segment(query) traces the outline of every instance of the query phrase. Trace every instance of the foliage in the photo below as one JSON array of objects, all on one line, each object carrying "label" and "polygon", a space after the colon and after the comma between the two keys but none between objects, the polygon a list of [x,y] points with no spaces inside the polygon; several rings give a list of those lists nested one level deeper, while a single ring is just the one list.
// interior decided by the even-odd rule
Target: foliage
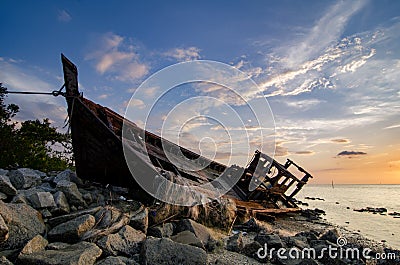
[{"label": "foliage", "polygon": [[5,168],[16,165],[23,167],[27,167],[37,169],[46,172],[53,170],[61,170],[72,166],[72,149],[70,135],[65,133],[58,132],[56,127],[52,127],[48,119],[42,121],[36,120],[31,120],[25,121],[20,124],[12,121],[19,110],[18,106],[14,104],[5,105],[4,100],[7,89],[0,84],[0,168]]}]

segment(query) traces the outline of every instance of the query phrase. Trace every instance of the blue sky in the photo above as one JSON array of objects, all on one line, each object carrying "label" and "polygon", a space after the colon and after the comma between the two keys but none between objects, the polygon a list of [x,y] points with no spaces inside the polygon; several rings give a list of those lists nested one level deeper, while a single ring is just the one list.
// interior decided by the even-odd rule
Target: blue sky
[{"label": "blue sky", "polygon": [[[123,114],[134,91],[146,78],[169,65],[196,59],[213,60],[229,64],[244,72],[256,82],[270,105],[275,119],[276,158],[284,163],[286,156],[296,160],[318,177],[317,182],[360,183],[400,183],[400,44],[400,2],[396,1],[145,1],[40,1],[2,1],[3,14],[0,18],[0,30],[2,37],[0,52],[0,80],[9,90],[32,91],[53,91],[63,84],[60,57],[61,51],[78,66],[80,88],[89,99],[109,107]],[[57,127],[62,127],[66,114],[65,103],[62,98],[10,96],[8,100],[19,104],[21,108],[18,120],[49,117]],[[213,136],[207,127],[189,126],[186,130],[197,128],[195,136]],[[212,95],[224,100],[228,98],[222,89],[212,90]],[[255,92],[247,91],[250,100],[256,99]],[[201,85],[186,90],[199,92]]]}]

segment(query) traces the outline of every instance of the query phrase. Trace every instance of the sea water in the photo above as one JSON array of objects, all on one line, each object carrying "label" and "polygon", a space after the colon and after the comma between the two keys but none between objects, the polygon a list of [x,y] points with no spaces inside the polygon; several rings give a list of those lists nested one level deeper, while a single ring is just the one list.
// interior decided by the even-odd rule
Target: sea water
[{"label": "sea water", "polygon": [[[386,241],[386,245],[400,250],[400,218],[395,218],[387,213],[396,212],[400,212],[400,185],[333,185],[309,185],[303,188],[296,197],[298,199],[309,204],[309,209],[318,208],[323,209],[326,213],[325,218],[330,222],[345,227],[351,231],[357,231],[368,238],[381,242],[382,240]],[[357,212],[352,210],[356,209],[367,208],[365,207],[381,208],[385,208],[389,211],[384,215],[367,212]],[[308,200],[304,197],[316,197],[324,199],[324,201],[316,200]]]}]

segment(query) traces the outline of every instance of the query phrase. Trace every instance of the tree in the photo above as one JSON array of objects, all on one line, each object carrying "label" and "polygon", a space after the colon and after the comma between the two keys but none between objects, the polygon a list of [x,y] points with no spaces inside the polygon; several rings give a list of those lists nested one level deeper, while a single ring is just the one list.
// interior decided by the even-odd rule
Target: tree
[{"label": "tree", "polygon": [[19,107],[14,104],[4,105],[5,94],[7,90],[0,82],[0,168],[5,168],[17,164],[22,167],[27,167],[36,169],[47,172],[53,170],[61,170],[72,166],[72,152],[71,139],[69,134],[57,132],[57,128],[52,126],[47,118],[42,121],[36,120],[30,120],[22,122],[19,127],[17,122],[13,122],[12,118],[18,113]]}]

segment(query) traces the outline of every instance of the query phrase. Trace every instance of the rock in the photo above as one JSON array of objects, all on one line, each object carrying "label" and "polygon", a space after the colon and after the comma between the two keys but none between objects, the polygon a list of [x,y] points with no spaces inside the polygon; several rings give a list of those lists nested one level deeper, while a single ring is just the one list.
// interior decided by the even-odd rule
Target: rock
[{"label": "rock", "polygon": [[165,237],[169,237],[173,234],[174,230],[174,227],[172,223],[166,223],[164,224],[159,226],[153,227],[148,229],[147,234],[149,236],[157,237],[160,238]]},{"label": "rock", "polygon": [[4,200],[7,199],[7,195],[1,192],[0,193],[0,200]]},{"label": "rock", "polygon": [[251,231],[258,232],[261,230],[261,226],[256,218],[252,217],[240,227],[249,232]]},{"label": "rock", "polygon": [[48,236],[49,241],[58,241],[70,243],[74,243],[80,240],[80,238],[85,232],[89,230],[93,227],[95,223],[95,219],[92,215],[88,214],[81,216],[67,222],[61,224],[55,227],[49,231]]},{"label": "rock", "polygon": [[13,263],[8,260],[5,256],[1,256],[0,259],[0,265],[13,265]]},{"label": "rock", "polygon": [[207,264],[207,256],[206,252],[202,249],[190,245],[182,244],[175,242],[170,239],[166,238],[155,238],[149,237],[144,243],[141,254],[141,263],[151,265],[156,265],[189,264]]},{"label": "rock", "polygon": [[142,210],[141,210],[130,219],[129,225],[134,228],[141,231],[146,234],[147,234],[148,224],[148,210],[146,207],[142,207]]},{"label": "rock", "polygon": [[39,175],[32,169],[26,168],[21,168],[19,169],[10,171],[8,174],[11,182],[13,186],[17,189],[26,189],[39,184],[41,183],[41,179]]},{"label": "rock", "polygon": [[109,227],[114,223],[120,218],[122,213],[121,210],[115,207],[107,205],[96,213],[95,216],[96,221],[97,225],[96,228],[101,229]]},{"label": "rock", "polygon": [[44,191],[52,193],[56,192],[55,188],[52,187],[50,183],[43,183],[39,186],[37,187],[41,189]]},{"label": "rock", "polygon": [[84,193],[82,196],[85,201],[87,204],[91,204],[93,202],[93,198],[91,193],[87,192],[88,193]]},{"label": "rock", "polygon": [[74,205],[77,206],[86,206],[86,202],[84,200],[81,193],[79,191],[76,184],[72,182],[64,180],[60,180],[57,184],[56,188],[64,193],[67,198],[69,203]]},{"label": "rock", "polygon": [[71,169],[67,169],[59,173],[54,177],[53,181],[56,185],[57,184],[61,181],[66,181],[75,183],[78,186],[83,186],[83,181],[79,178],[77,177],[76,173],[70,170]]},{"label": "rock", "polygon": [[97,245],[103,250],[106,255],[110,255],[117,256],[121,255],[132,256],[139,253],[142,245],[142,242],[146,239],[146,235],[140,231],[134,229],[128,225],[126,225],[117,233],[108,235],[101,238],[97,241]]},{"label": "rock", "polygon": [[302,236],[306,237],[308,242],[310,242],[312,240],[317,240],[318,238],[318,233],[314,231],[310,230],[312,231],[303,231],[299,233],[298,233],[294,236],[298,237],[302,237]]},{"label": "rock", "polygon": [[[0,250],[0,258],[4,256],[7,260],[11,262],[12,261],[16,261],[17,258],[19,254],[20,250],[21,249],[12,249],[8,250]],[[1,261],[0,263],[1,265]]]},{"label": "rock", "polygon": [[46,228],[40,213],[31,207],[25,204],[21,204],[5,203],[0,200],[0,214],[3,218],[5,223],[9,230],[9,238],[4,242],[0,244],[0,249],[14,249],[23,247],[28,241],[34,237],[39,234],[45,234]]},{"label": "rock", "polygon": [[36,252],[44,250],[48,244],[48,241],[40,235],[37,235],[29,241],[28,242],[23,248],[20,253],[20,255],[27,255]]},{"label": "rock", "polygon": [[28,204],[28,202],[26,198],[23,194],[18,194],[14,196],[11,202],[12,203],[20,204],[20,203],[24,204]]},{"label": "rock", "polygon": [[68,169],[66,170],[61,172],[56,175],[53,179],[53,183],[57,184],[61,181],[66,181],[70,182],[71,180],[70,176],[72,172],[72,171]]},{"label": "rock", "polygon": [[176,233],[178,233],[186,230],[191,232],[195,234],[197,238],[199,238],[207,250],[209,245],[214,245],[215,240],[211,235],[206,227],[190,219],[182,219],[178,224],[176,229]]},{"label": "rock", "polygon": [[43,178],[47,177],[47,174],[39,170],[34,170],[34,172],[38,175],[43,179]]},{"label": "rock", "polygon": [[296,247],[300,249],[309,248],[308,241],[307,237],[303,236],[294,236],[292,237],[287,237],[286,240],[285,240],[289,248],[290,247]]},{"label": "rock", "polygon": [[52,242],[54,243],[49,243],[46,248],[48,250],[58,250],[63,249],[70,246],[70,244],[62,242]]},{"label": "rock", "polygon": [[337,229],[330,229],[324,233],[318,238],[321,240],[326,240],[336,244],[338,239],[340,236],[340,235]]},{"label": "rock", "polygon": [[194,246],[204,249],[205,248],[201,240],[196,237],[195,234],[189,231],[183,231],[174,236],[171,236],[171,240],[178,243],[191,245]]},{"label": "rock", "polygon": [[97,207],[91,208],[68,214],[52,218],[48,220],[48,224],[53,227],[71,220],[83,215],[87,214],[91,214],[91,216],[103,208],[99,206]]},{"label": "rock", "polygon": [[57,191],[53,196],[56,206],[55,212],[62,214],[66,214],[70,213],[70,209],[67,198],[66,198],[65,194],[61,191]]},{"label": "rock", "polygon": [[133,260],[129,259],[125,257],[119,256],[116,257],[112,256],[107,257],[107,258],[100,261],[96,262],[96,265],[139,265]]},{"label": "rock", "polygon": [[47,209],[46,208],[41,210],[40,211],[40,212],[43,218],[46,219],[51,218],[52,216],[51,212]]},{"label": "rock", "polygon": [[17,190],[16,189],[11,183],[9,177],[2,175],[0,175],[0,192],[1,192],[7,195],[13,196],[17,194]]},{"label": "rock", "polygon": [[8,175],[9,171],[4,169],[1,169],[0,167],[0,175],[4,175],[4,176]]},{"label": "rock", "polygon": [[260,233],[253,239],[258,242],[263,246],[266,244],[267,244],[268,248],[273,248],[278,249],[284,247],[283,243],[279,235],[275,234],[266,234]]},{"label": "rock", "polygon": [[92,243],[86,242],[82,242],[75,244],[59,250],[45,250],[37,252],[32,253],[28,255],[20,255],[18,258],[18,264],[25,265],[31,264],[50,265],[87,265],[94,264],[96,260],[102,253],[101,249]]},{"label": "rock", "polygon": [[261,261],[263,259],[260,259],[257,255],[257,251],[264,246],[261,245],[261,244],[256,241],[254,241],[250,243],[245,245],[241,251],[241,253],[247,256]]},{"label": "rock", "polygon": [[8,239],[9,235],[9,230],[3,218],[0,213],[0,243],[6,241]]},{"label": "rock", "polygon": [[29,196],[28,199],[32,206],[36,209],[48,208],[52,208],[56,207],[56,204],[54,200],[53,195],[49,192],[36,192]]},{"label": "rock", "polygon": [[242,250],[243,246],[243,242],[242,233],[238,233],[228,238],[227,246],[226,248],[228,251],[239,252]]}]

